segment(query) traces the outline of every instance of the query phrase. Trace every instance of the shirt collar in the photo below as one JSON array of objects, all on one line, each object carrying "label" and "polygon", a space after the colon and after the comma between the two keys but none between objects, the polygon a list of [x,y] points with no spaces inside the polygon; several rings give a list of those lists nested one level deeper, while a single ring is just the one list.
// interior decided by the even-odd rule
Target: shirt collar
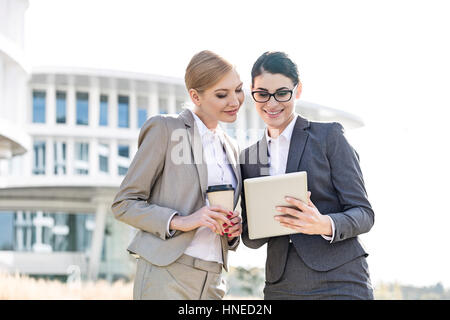
[{"label": "shirt collar", "polygon": [[[296,121],[298,117],[298,114],[294,112],[294,117],[288,125],[283,131],[280,135],[279,137],[282,136],[288,141],[290,141],[293,131]],[[267,143],[268,144],[273,140],[279,139],[277,138],[273,138],[268,135],[268,130],[266,126],[265,131],[265,135]]]},{"label": "shirt collar", "polygon": [[206,134],[210,134],[214,135],[216,133],[223,142],[223,131],[219,124],[217,126],[215,130],[215,131],[208,129],[201,119],[191,110],[189,109],[191,112],[195,120],[195,123],[199,131],[200,136],[203,138]]}]

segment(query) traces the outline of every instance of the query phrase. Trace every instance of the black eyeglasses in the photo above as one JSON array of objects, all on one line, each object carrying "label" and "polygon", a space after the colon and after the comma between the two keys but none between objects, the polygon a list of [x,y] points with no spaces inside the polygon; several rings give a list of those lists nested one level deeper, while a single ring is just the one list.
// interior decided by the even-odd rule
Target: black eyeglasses
[{"label": "black eyeglasses", "polygon": [[266,91],[252,91],[252,96],[255,101],[261,103],[268,102],[272,96],[273,96],[276,101],[281,102],[286,102],[290,100],[292,96],[294,90],[296,89],[297,85],[291,90],[287,90],[285,89],[277,91],[274,93],[270,93]]}]

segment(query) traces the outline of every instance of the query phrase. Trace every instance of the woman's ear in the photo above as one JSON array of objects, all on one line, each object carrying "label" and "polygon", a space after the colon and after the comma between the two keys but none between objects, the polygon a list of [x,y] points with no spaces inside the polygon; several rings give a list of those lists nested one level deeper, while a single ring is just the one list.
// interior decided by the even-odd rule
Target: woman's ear
[{"label": "woman's ear", "polygon": [[297,86],[296,93],[296,99],[299,99],[300,96],[302,91],[302,84],[300,81]]},{"label": "woman's ear", "polygon": [[192,101],[196,106],[200,106],[201,104],[201,99],[199,93],[198,94],[197,90],[191,88],[188,92],[189,92],[189,95]]}]

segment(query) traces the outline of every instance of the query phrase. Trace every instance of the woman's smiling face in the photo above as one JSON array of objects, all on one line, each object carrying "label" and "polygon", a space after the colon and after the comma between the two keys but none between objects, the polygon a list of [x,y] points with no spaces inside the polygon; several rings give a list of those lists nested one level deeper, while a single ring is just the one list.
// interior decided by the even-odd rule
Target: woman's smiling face
[{"label": "woman's smiling face", "polygon": [[272,95],[267,102],[255,102],[256,110],[269,129],[269,133],[275,129],[280,133],[284,130],[293,118],[295,109],[295,99],[299,98],[301,93],[301,85],[300,81],[296,87],[292,80],[283,74],[278,73],[274,74],[265,71],[254,78],[252,92],[258,91],[272,94],[279,92],[281,97],[287,91],[294,90],[290,99],[285,102],[278,102]]},{"label": "woman's smiling face", "polygon": [[243,84],[238,73],[234,68],[226,74],[213,86],[200,93],[194,89],[190,89],[189,93],[193,102],[195,103],[196,107],[193,111],[198,115],[208,128],[215,128],[218,121],[230,123],[235,121],[237,118],[237,114],[244,100],[244,93],[242,89]]}]

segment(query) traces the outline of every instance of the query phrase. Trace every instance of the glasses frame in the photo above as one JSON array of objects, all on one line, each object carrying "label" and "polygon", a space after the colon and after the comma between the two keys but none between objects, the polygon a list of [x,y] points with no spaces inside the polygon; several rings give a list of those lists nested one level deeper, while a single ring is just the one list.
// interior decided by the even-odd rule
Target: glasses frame
[{"label": "glasses frame", "polygon": [[[251,94],[254,101],[260,103],[264,103],[268,102],[271,99],[272,95],[274,99],[278,102],[287,102],[291,100],[293,93],[293,91],[297,88],[298,84],[294,86],[295,87],[291,90],[287,90],[285,89],[277,91],[274,93],[270,93],[267,91],[258,90],[256,91],[252,91]],[[279,92],[289,92],[290,94],[289,99],[285,100],[278,100],[275,95]],[[267,100],[263,101],[257,101],[254,95],[257,93],[261,93],[262,92],[269,95],[268,96]]]}]

